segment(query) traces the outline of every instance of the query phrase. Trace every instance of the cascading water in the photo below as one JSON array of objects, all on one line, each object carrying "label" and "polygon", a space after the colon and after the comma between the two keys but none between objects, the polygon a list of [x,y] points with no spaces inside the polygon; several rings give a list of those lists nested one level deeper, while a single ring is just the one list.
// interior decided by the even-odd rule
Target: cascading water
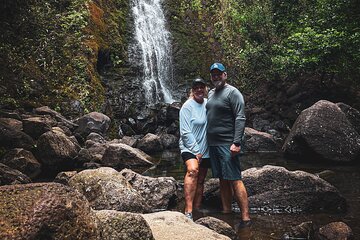
[{"label": "cascading water", "polygon": [[138,48],[141,52],[142,56],[143,74],[142,79],[145,92],[146,103],[149,105],[159,102],[171,103],[174,101],[171,92],[171,88],[173,79],[172,72],[172,64],[170,38],[170,34],[165,27],[165,17],[161,5],[161,0],[131,0],[133,5],[132,8],[132,12],[134,17],[135,33],[135,38],[137,42]]}]

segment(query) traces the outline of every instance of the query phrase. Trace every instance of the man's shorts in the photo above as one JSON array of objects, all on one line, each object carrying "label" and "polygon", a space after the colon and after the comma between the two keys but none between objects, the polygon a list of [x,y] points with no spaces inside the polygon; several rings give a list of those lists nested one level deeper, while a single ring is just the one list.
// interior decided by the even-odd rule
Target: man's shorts
[{"label": "man's shorts", "polygon": [[224,145],[220,146],[210,146],[210,155],[212,170],[212,175],[214,178],[218,178],[226,180],[240,180],[242,179],[240,163],[240,154],[238,154],[232,157],[230,149],[230,145]]},{"label": "man's shorts", "polygon": [[[184,164],[187,160],[192,159],[196,159],[196,156],[193,154],[189,152],[184,152],[180,154],[182,155],[181,156],[184,162]],[[211,165],[210,158],[202,158],[200,163],[200,167],[203,168],[211,168]]]}]

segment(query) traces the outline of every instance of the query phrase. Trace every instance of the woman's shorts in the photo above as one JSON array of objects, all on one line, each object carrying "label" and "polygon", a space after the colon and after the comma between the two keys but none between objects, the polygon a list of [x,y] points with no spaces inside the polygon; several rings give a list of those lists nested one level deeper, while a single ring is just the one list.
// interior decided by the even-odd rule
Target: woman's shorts
[{"label": "woman's shorts", "polygon": [[240,163],[240,154],[238,154],[234,156],[231,155],[230,146],[231,145],[223,145],[221,146],[210,146],[210,155],[212,170],[212,174],[213,178],[218,178],[226,180],[240,180],[242,179]]},{"label": "woman's shorts", "polygon": [[[181,156],[184,162],[184,164],[187,160],[192,159],[196,159],[196,156],[193,154],[188,152],[184,152],[180,154],[182,155]],[[211,168],[211,165],[210,158],[202,158],[200,163],[200,167],[203,168]]]}]

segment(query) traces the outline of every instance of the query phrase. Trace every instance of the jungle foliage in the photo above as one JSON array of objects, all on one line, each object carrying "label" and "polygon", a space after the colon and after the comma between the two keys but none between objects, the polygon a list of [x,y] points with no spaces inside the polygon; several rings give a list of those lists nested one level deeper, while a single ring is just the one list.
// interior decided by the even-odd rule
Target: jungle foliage
[{"label": "jungle foliage", "polygon": [[[221,56],[210,56],[224,62],[231,68],[236,70],[233,75],[238,85],[250,90],[265,81],[294,81],[305,76],[316,76],[323,81],[335,81],[340,82],[344,85],[351,85],[355,88],[360,86],[359,78],[360,72],[360,50],[359,46],[360,36],[360,6],[357,0],[346,0],[340,1],[332,0],[236,0],[208,1],[192,0],[183,0],[178,4],[183,8],[178,12],[182,21],[188,21],[188,26],[201,32],[207,31],[207,39],[200,44],[209,46],[208,51],[221,49]],[[191,25],[202,17],[204,26],[199,27]],[[216,44],[221,46],[216,48]]]}]

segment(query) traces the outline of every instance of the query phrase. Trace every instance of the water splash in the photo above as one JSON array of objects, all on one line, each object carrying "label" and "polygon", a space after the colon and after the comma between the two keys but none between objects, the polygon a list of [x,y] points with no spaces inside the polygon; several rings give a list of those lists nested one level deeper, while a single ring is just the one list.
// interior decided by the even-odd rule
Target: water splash
[{"label": "water splash", "polygon": [[146,104],[153,104],[159,102],[171,103],[174,101],[171,92],[171,88],[173,80],[172,71],[172,63],[170,39],[170,33],[166,29],[165,24],[166,20],[161,5],[161,0],[132,0],[132,12],[134,17],[135,33],[135,38],[142,55],[141,57],[143,68],[143,84],[145,91]]}]

